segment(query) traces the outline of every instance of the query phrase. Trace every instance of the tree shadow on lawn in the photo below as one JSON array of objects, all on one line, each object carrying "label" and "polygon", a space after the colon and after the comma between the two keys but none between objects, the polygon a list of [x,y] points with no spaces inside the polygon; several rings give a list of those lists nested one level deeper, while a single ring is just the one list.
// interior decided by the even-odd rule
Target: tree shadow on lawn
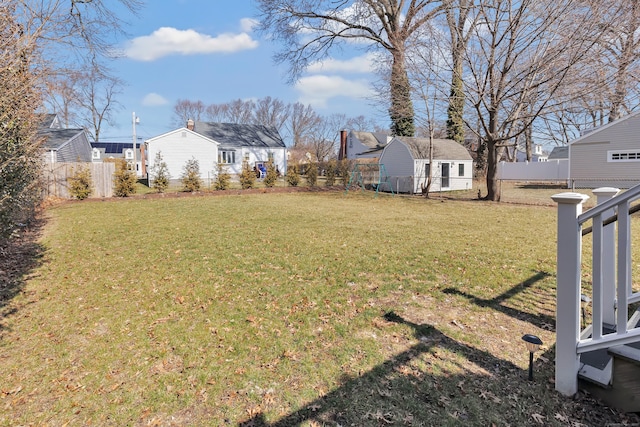
[{"label": "tree shadow on lawn", "polygon": [[542,313],[543,310],[534,310],[538,313],[530,312],[526,312],[503,304],[518,295],[529,298],[528,302],[533,306],[544,304],[544,298],[549,297],[538,290],[534,291],[530,289],[538,282],[550,276],[550,273],[540,271],[535,274],[526,280],[516,285],[505,292],[493,298],[489,299],[480,298],[461,291],[455,288],[447,288],[442,291],[446,294],[462,296],[474,304],[480,307],[484,307],[493,309],[516,319],[528,322],[542,329],[553,331],[555,328],[555,317]]},{"label": "tree shadow on lawn", "polygon": [[431,325],[413,323],[391,311],[382,316],[388,322],[410,326],[419,343],[394,356],[360,376],[345,379],[338,388],[274,422],[269,423],[262,412],[240,423],[240,427],[282,427],[304,425],[315,426],[325,425],[342,426],[380,426],[537,425],[580,426],[603,425],[638,420],[633,416],[615,412],[583,393],[579,393],[573,400],[559,395],[553,387],[553,350],[548,350],[544,357],[539,357],[536,362],[534,382],[528,381],[526,370],[493,355],[453,339]]},{"label": "tree shadow on lawn", "polygon": [[43,220],[36,220],[31,223],[28,228],[22,230],[0,247],[0,335],[7,328],[3,320],[18,312],[18,308],[9,303],[23,290],[31,272],[41,264],[44,251],[44,247],[37,242],[44,222]]}]

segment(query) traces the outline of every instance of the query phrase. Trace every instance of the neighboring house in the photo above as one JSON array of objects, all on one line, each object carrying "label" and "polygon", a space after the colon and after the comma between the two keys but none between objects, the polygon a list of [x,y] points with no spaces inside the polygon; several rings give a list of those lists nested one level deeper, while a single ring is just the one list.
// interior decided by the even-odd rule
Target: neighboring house
[{"label": "neighboring house", "polygon": [[[275,128],[261,125],[225,123],[197,122],[190,121],[186,124],[188,129],[219,144],[215,164],[225,165],[230,174],[241,174],[243,162],[247,162],[252,168],[264,166],[271,160],[279,172],[285,174],[287,169],[287,150],[284,142]],[[149,155],[150,163],[153,158],[150,151]]]},{"label": "neighboring house", "polygon": [[[130,163],[134,161],[134,151],[133,142],[91,142],[90,144],[92,148],[92,162],[103,162],[104,160],[121,158]],[[138,176],[145,176],[146,174],[144,158],[145,158],[144,144],[136,144],[135,150],[137,155],[135,157]]]},{"label": "neighboring house", "polygon": [[341,152],[346,153],[346,159],[372,158],[379,158],[381,155],[384,148],[393,138],[385,133],[379,132],[349,131],[346,137],[346,147],[341,148]]},{"label": "neighboring house", "polygon": [[568,146],[556,146],[558,147],[554,147],[548,157],[548,161],[568,161],[569,157],[568,148]]},{"label": "neighboring house", "polygon": [[[544,162],[548,161],[548,154],[543,151],[542,145],[538,144],[534,144],[532,148],[533,148],[531,158],[531,162]],[[526,152],[521,150],[517,150],[516,155],[516,162],[526,162],[527,160]]]},{"label": "neighboring house", "polygon": [[[431,169],[432,175],[432,181],[430,191],[436,192],[443,191],[472,189],[473,179],[473,159],[465,147],[455,141],[447,139],[433,139],[432,164],[429,159],[429,138],[394,137],[385,147],[380,157],[379,162],[384,168],[389,178],[393,191],[400,193],[419,193],[427,183],[427,177]],[[380,190],[386,190],[383,186]]]},{"label": "neighboring house", "polygon": [[628,188],[640,182],[640,140],[638,136],[640,132],[640,112],[636,112],[589,132],[570,143],[568,147],[569,155],[569,175],[572,187],[595,188],[605,186],[609,187]]},{"label": "neighboring house", "polygon": [[43,140],[44,159],[46,163],[81,162],[92,162],[92,150],[86,132],[82,129],[63,129],[56,114],[47,114],[43,116],[37,132],[37,137]]},{"label": "neighboring house", "polygon": [[214,177],[217,169],[218,153],[218,149],[219,143],[207,137],[186,128],[180,128],[147,140],[144,143],[147,156],[147,170],[153,168],[156,155],[160,153],[164,162],[166,163],[171,179],[176,180],[180,179],[183,174],[187,162],[193,159],[197,160],[199,164],[200,174],[201,179],[210,179]]}]

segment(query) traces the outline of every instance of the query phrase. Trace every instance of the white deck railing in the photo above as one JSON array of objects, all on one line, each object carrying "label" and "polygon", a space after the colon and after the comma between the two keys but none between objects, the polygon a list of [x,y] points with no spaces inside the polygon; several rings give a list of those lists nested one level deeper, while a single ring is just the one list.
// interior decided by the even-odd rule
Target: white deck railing
[{"label": "white deck railing", "polygon": [[[640,292],[633,293],[631,271],[631,221],[629,212],[633,201],[640,199],[640,184],[619,195],[619,189],[605,188],[594,190],[598,201],[597,206],[582,214],[582,206],[589,196],[577,193],[563,193],[552,196],[553,200],[558,203],[556,341],[556,390],[566,395],[574,395],[577,391],[580,354],[588,351],[640,341],[640,328],[628,329],[628,304],[640,301]],[[592,240],[592,327],[590,337],[585,339],[580,336],[580,314],[582,271],[582,235],[587,229],[583,226],[591,220]],[[603,334],[603,323],[615,327],[615,333]],[[618,221],[612,221],[616,215]]]}]

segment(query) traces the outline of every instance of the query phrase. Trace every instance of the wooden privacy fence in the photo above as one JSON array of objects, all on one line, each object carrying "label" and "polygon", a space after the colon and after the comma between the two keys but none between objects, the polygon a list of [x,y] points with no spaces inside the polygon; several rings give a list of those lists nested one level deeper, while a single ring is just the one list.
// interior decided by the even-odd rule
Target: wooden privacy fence
[{"label": "wooden privacy fence", "polygon": [[104,163],[55,163],[45,165],[44,172],[44,190],[47,197],[51,196],[65,198],[72,198],[69,189],[69,178],[73,177],[75,172],[83,168],[88,168],[91,173],[93,188],[92,193],[90,197],[113,197],[113,178],[115,171],[115,163],[111,162]]}]

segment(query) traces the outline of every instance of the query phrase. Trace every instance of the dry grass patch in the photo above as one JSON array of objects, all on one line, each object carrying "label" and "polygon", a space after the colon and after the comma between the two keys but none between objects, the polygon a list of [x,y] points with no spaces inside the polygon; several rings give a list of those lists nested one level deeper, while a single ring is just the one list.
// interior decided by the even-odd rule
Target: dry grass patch
[{"label": "dry grass patch", "polygon": [[[272,194],[218,197],[165,198],[65,204],[51,210],[49,228],[40,242],[45,251],[41,266],[17,273],[20,284],[3,302],[0,338],[0,367],[4,375],[0,398],[0,424],[5,425],[341,425],[596,425],[633,419],[598,404],[582,394],[575,401],[556,395],[552,383],[555,250],[555,209],[545,207],[363,195],[338,193]],[[547,346],[536,360],[536,382],[524,381],[528,357],[520,338],[525,332],[540,335]]]}]

